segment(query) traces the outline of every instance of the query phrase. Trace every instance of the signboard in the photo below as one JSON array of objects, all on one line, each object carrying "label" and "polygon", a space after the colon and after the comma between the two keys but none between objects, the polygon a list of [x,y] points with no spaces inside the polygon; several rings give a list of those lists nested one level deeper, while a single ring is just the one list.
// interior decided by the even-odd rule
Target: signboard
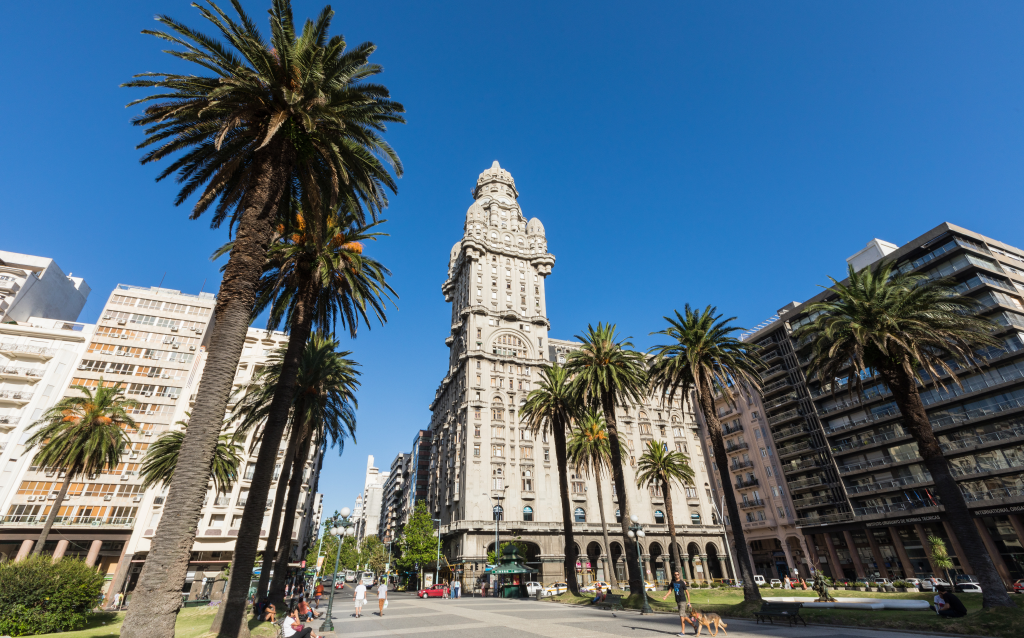
[{"label": "signboard", "polygon": [[939,521],[940,517],[936,515],[896,519],[890,519],[882,521],[869,522],[864,525],[867,527],[886,527],[892,525],[900,525],[925,522]]},{"label": "signboard", "polygon": [[1012,505],[1010,506],[995,508],[991,508],[983,510],[978,510],[973,513],[977,516],[984,516],[1004,514],[1024,512],[1024,505]]}]

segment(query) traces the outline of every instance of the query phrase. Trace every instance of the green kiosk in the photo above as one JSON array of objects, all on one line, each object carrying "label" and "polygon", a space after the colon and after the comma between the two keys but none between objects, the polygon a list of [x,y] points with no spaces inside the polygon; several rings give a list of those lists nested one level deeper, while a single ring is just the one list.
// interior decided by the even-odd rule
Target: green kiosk
[{"label": "green kiosk", "polygon": [[523,564],[523,558],[519,555],[517,547],[512,544],[508,544],[500,557],[498,566],[493,569],[492,573],[497,579],[500,596],[504,598],[528,598],[526,583],[531,580],[530,576],[539,572]]}]

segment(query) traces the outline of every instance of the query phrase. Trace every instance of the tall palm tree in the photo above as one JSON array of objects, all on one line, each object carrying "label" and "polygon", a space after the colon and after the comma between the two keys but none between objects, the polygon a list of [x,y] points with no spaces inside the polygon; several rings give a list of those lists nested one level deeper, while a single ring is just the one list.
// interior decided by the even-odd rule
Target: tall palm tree
[{"label": "tall palm tree", "polygon": [[64,472],[64,481],[49,511],[39,538],[33,550],[34,555],[41,552],[72,480],[78,476],[94,474],[116,468],[129,441],[126,430],[136,430],[136,424],[127,411],[137,403],[125,398],[121,385],[105,383],[102,378],[94,391],[86,387],[77,387],[84,396],[65,397],[43,413],[40,419],[28,426],[37,430],[25,441],[26,449],[40,448],[32,460],[34,465]]},{"label": "tall palm tree", "polygon": [[753,581],[753,573],[735,495],[728,479],[730,475],[721,426],[715,410],[715,390],[729,391],[730,387],[744,388],[750,392],[759,392],[761,380],[758,371],[765,367],[751,346],[730,335],[743,329],[732,324],[733,318],[723,319],[715,307],[709,305],[702,311],[693,310],[687,303],[682,314],[675,310],[675,318],[665,317],[669,327],[654,334],[670,337],[669,344],[652,347],[651,384],[655,391],[667,392],[670,401],[677,393],[687,398],[692,391],[705,422],[722,483],[728,516],[737,550],[736,559],[743,584],[745,601],[761,601],[760,593]]},{"label": "tall palm tree", "polygon": [[[552,435],[559,478],[559,485],[564,533],[564,570],[568,589],[575,595],[579,595],[579,587],[575,571],[576,554],[573,527],[573,513],[569,495],[566,433],[577,410],[577,399],[572,389],[566,369],[557,364],[542,368],[538,387],[531,391],[520,411],[520,417],[535,434],[541,431],[550,431]],[[495,548],[496,555],[501,548]]]},{"label": "tall palm tree", "polygon": [[580,475],[594,475],[601,521],[605,557],[606,575],[613,589],[617,589],[618,585],[611,559],[611,552],[603,497],[602,476],[609,467],[611,460],[609,437],[603,417],[596,409],[591,408],[585,412],[572,432],[567,445],[568,462]]},{"label": "tall palm tree", "polygon": [[694,471],[689,464],[689,458],[680,452],[667,450],[667,444],[651,440],[647,442],[647,448],[638,461],[636,477],[638,487],[659,487],[664,496],[668,527],[671,539],[671,549],[670,554],[676,569],[684,573],[677,539],[671,492],[673,484],[684,486],[694,486]]},{"label": "tall palm tree", "polygon": [[615,412],[615,405],[638,404],[643,401],[647,387],[647,373],[644,355],[634,350],[629,338],[619,339],[615,325],[599,323],[596,328],[589,325],[586,334],[576,336],[582,345],[570,354],[565,367],[573,378],[573,391],[582,401],[601,408],[608,432],[611,461],[610,467],[614,484],[614,497],[618,499],[622,536],[631,594],[639,594],[643,591],[644,583],[635,546],[628,538],[629,512],[623,467],[623,456]]},{"label": "tall palm tree", "polygon": [[[141,464],[140,475],[143,480],[143,490],[160,485],[164,486],[169,485],[179,461],[181,448],[188,422],[184,420],[176,422],[184,429],[164,433],[148,448]],[[238,473],[241,462],[241,457],[238,452],[239,448],[233,441],[231,435],[222,435],[216,447],[209,474],[216,493],[225,493],[230,491],[238,477]],[[186,417],[191,415],[186,411]]]},{"label": "tall palm tree", "polygon": [[978,350],[1002,345],[992,334],[997,325],[976,314],[979,304],[975,299],[957,292],[955,280],[929,280],[926,275],[894,273],[891,261],[857,271],[850,265],[846,283],[832,279],[832,298],[809,306],[807,312],[816,319],[794,332],[796,340],[809,339],[814,343],[808,374],[827,381],[834,391],[842,383],[859,396],[863,390],[863,380],[876,372],[889,389],[902,415],[904,429],[915,439],[923,462],[931,474],[947,519],[983,587],[983,606],[1013,606],[940,447],[920,397],[920,388],[933,380],[941,386],[943,377],[959,385],[957,370],[976,368],[981,362]]},{"label": "tall palm tree", "polygon": [[[344,328],[354,337],[361,322],[369,328],[371,315],[383,324],[386,320],[385,305],[395,293],[385,279],[391,274],[384,266],[364,253],[364,244],[385,234],[373,230],[382,222],[366,223],[349,206],[342,206],[336,214],[307,213],[291,202],[297,213],[279,227],[279,238],[270,248],[260,282],[254,316],[269,308],[268,330],[277,329],[283,323],[288,326],[289,343],[282,355],[279,370],[273,384],[266,391],[272,400],[266,408],[262,437],[279,442],[288,420],[288,413],[273,410],[279,397],[297,391],[296,380],[287,374],[298,374],[305,349],[298,346],[305,344],[314,326],[326,332]],[[243,613],[248,584],[242,577],[255,565],[263,509],[255,506],[250,509],[247,502],[233,556],[232,573],[239,575],[229,584],[228,599],[213,626],[217,629],[224,614]],[[276,458],[274,454],[263,454],[261,447],[249,496],[261,504],[267,500]],[[301,429],[293,428],[286,465],[299,448],[303,435]],[[281,479],[276,503],[280,504],[286,479]],[[259,592],[265,591],[267,575],[261,573]],[[237,597],[230,594],[231,585],[243,590]],[[214,257],[228,250],[226,245]],[[268,554],[274,551],[270,542]]]},{"label": "tall palm tree", "polygon": [[[142,157],[143,164],[175,157],[158,179],[174,174],[182,185],[175,202],[180,205],[198,193],[191,217],[195,218],[214,206],[213,226],[230,216],[237,233],[219,292],[209,352],[189,431],[181,448],[186,467],[171,482],[166,509],[121,631],[124,638],[172,637],[190,551],[201,512],[206,485],[206,471],[213,456],[255,300],[266,253],[273,238],[282,206],[297,192],[317,210],[333,210],[344,201],[354,209],[374,215],[387,204],[386,190],[395,191],[395,177],[403,171],[398,157],[381,135],[388,123],[403,122],[401,105],[391,100],[386,88],[368,80],[382,70],[367,60],[376,48],[368,42],[349,51],[342,36],[328,36],[333,13],[328,6],[297,33],[289,0],[272,0],[269,40],[265,38],[237,0],[231,0],[238,18],[233,18],[213,3],[197,8],[221,38],[206,35],[166,16],[156,17],[167,31],[144,31],[179,48],[170,54],[200,67],[195,74],[143,73],[125,86],[153,89],[153,93],[131,104],[150,103],[133,122],[145,128],[146,138],[139,147],[155,147]],[[286,390],[275,402],[272,413],[285,414],[291,406],[291,392]],[[232,618],[231,634],[246,631],[242,618]],[[280,434],[268,432],[266,438],[274,455]],[[287,370],[282,384],[295,375]]]}]

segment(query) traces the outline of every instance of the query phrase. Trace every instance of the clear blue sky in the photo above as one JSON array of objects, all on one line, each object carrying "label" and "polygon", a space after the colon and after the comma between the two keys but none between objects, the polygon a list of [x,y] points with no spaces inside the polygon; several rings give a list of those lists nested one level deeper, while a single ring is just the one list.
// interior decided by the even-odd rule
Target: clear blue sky
[{"label": "clear blue sky", "polygon": [[[388,325],[362,334],[351,345],[364,370],[357,444],[330,456],[320,483],[329,511],[350,504],[361,487],[367,453],[385,467],[429,421],[428,405],[445,370],[450,311],[440,293],[451,245],[458,240],[475,177],[496,158],[515,176],[525,214],[541,218],[557,262],[547,287],[552,336],[570,338],[589,322],[613,321],[645,348],[674,307],[712,303],[752,327],[789,301],[806,299],[873,236],[901,244],[946,220],[1024,247],[1021,219],[1024,129],[1024,4],[1005,2],[661,2],[378,2],[337,3],[334,29],[353,43],[370,39],[380,47],[373,59],[386,67],[382,80],[407,107],[409,123],[388,134],[408,169],[387,216],[390,237],[367,249],[392,269],[401,300]],[[92,323],[114,284],[163,285],[192,293],[216,288],[219,268],[207,258],[228,236],[172,206],[174,186],[152,181],[160,167],[140,167],[134,146],[142,137],[123,105],[138,94],[117,87],[134,73],[179,68],[155,39],[139,34],[159,12],[201,27],[199,15],[183,0],[84,2],[10,3],[0,27],[4,97],[0,104],[0,249],[54,257],[64,269],[85,278],[95,291],[81,318]],[[265,26],[268,0],[244,0],[245,7]],[[297,17],[315,16],[322,1],[295,1]]]}]

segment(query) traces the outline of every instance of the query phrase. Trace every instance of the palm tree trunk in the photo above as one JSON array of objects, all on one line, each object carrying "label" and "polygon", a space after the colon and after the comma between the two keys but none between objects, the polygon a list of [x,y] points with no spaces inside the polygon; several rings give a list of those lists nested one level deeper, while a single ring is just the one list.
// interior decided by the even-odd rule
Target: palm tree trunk
[{"label": "palm tree trunk", "polygon": [[[305,466],[311,444],[312,433],[307,433],[299,447],[292,464],[292,469],[289,484],[287,502],[284,509],[284,518],[279,545],[276,555],[274,573],[269,594],[272,602],[279,601],[283,603],[285,582],[291,550],[291,540],[295,517],[294,513],[297,508]],[[297,424],[296,430],[301,431],[305,429],[301,424]],[[280,479],[284,481],[284,473]]]},{"label": "palm tree trunk", "polygon": [[302,355],[311,330],[315,286],[299,284],[301,292],[295,304],[287,349],[283,358],[277,387],[269,409],[255,470],[233,554],[227,592],[209,631],[231,638],[239,636],[247,638],[249,634],[246,619],[246,603],[251,575],[258,547],[259,537],[280,441],[288,420],[294,397],[296,381]]},{"label": "palm tree trunk", "polygon": [[290,476],[292,461],[297,443],[297,428],[293,427],[279,477],[274,499],[272,504],[273,508],[263,559],[263,564],[257,588],[257,599],[261,599],[267,595],[270,582],[270,576],[276,555],[282,505],[286,497],[288,481],[284,478]]},{"label": "palm tree trunk", "polygon": [[609,394],[601,396],[602,410],[605,418],[611,456],[611,469],[620,515],[620,522],[627,572],[627,576],[631,595],[642,595],[644,588],[643,578],[639,565],[639,557],[634,540],[629,538],[628,532],[630,523],[623,467],[622,454],[615,415],[614,397]]},{"label": "palm tree trunk", "polygon": [[737,551],[735,558],[743,584],[745,602],[761,602],[762,598],[756,584],[753,580],[753,573],[741,520],[734,492],[720,423],[715,413],[714,400],[711,385],[707,378],[702,374],[698,380],[700,384],[700,392],[698,399],[708,432],[722,484],[722,490],[725,498],[727,511]]},{"label": "palm tree trunk", "polygon": [[[670,485],[667,481],[662,481],[662,487],[664,495],[666,512],[671,542],[670,554],[671,558],[674,563],[674,570],[680,571],[681,575],[686,573],[682,570],[681,556],[680,558],[674,519],[673,506],[670,491]],[[671,582],[671,574],[668,574],[669,578]]]},{"label": "palm tree trunk", "polygon": [[[575,596],[579,596],[579,587],[575,570],[575,544],[573,526],[574,522],[568,482],[568,469],[565,424],[553,423],[552,429],[558,473],[564,534],[564,570],[568,590]],[[499,555],[496,547],[496,557]]]},{"label": "palm tree trunk", "polygon": [[974,570],[983,591],[983,607],[1013,607],[1014,605],[1006,591],[1006,587],[996,569],[975,524],[975,519],[968,507],[959,486],[950,473],[948,462],[939,445],[921,399],[915,379],[908,369],[902,368],[879,370],[904,418],[904,428],[908,430],[917,443],[923,462],[931,474],[936,492],[945,511],[945,519],[949,524]]},{"label": "palm tree trunk", "polygon": [[182,602],[180,594],[185,580],[189,559],[207,491],[211,465],[256,298],[256,287],[263,268],[266,253],[274,234],[279,204],[284,194],[290,168],[283,136],[255,154],[253,180],[240,205],[241,213],[233,249],[225,269],[216,307],[209,351],[189,427],[183,441],[178,465],[171,482],[163,513],[121,631],[122,638],[173,638],[176,618]]},{"label": "palm tree trunk", "polygon": [[64,500],[71,481],[74,474],[71,470],[67,470],[63,484],[53,504],[42,529],[39,539],[31,552],[37,555],[41,553],[61,505]]},{"label": "palm tree trunk", "polygon": [[605,553],[606,577],[613,590],[618,588],[612,560],[605,510],[603,499],[603,491],[601,487],[600,465],[595,465],[596,488],[599,507]]}]

